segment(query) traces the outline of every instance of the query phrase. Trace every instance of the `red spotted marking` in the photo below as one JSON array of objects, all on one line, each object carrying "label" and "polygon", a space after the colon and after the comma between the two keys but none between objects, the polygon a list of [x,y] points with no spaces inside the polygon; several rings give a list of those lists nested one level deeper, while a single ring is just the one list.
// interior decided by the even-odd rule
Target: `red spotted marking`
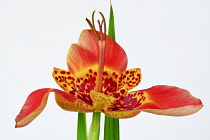
[{"label": "red spotted marking", "polygon": [[92,73],[93,72],[92,69],[89,69],[89,73]]},{"label": "red spotted marking", "polygon": [[[72,74],[68,71],[63,70],[59,69],[55,69],[54,71],[54,75],[53,76],[55,80],[58,84],[64,91],[69,92],[69,90],[73,90],[73,89],[75,86],[74,81],[75,79]],[[70,86],[71,88],[68,87]]]},{"label": "red spotted marking", "polygon": [[66,72],[64,71],[60,71],[61,74],[66,74]]},{"label": "red spotted marking", "polygon": [[137,91],[139,92],[135,92],[134,94],[128,94],[125,98],[123,103],[122,104],[122,108],[125,110],[132,110],[141,105],[142,104],[142,100],[143,102],[146,98],[144,95],[143,91]]},{"label": "red spotted marking", "polygon": [[133,88],[139,84],[141,77],[141,76],[138,71],[138,69],[134,69],[132,70],[128,70],[121,74],[118,82],[118,86],[119,90],[121,88],[126,88],[124,89],[129,90]]}]

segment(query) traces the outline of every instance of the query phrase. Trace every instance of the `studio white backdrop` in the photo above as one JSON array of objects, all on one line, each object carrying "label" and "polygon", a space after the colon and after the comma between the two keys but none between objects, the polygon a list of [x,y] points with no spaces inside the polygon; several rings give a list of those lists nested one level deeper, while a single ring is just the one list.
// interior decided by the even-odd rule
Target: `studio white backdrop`
[{"label": "studio white backdrop", "polygon": [[[148,88],[152,86],[161,84],[170,85],[181,87],[190,91],[192,95],[202,100],[204,107],[197,113],[189,116],[181,117],[176,117],[160,116],[141,112],[137,117],[123,120],[120,120],[121,134],[121,140],[210,140],[210,79],[210,0],[172,0],[168,1],[164,0],[112,0],[115,15],[116,35],[117,42],[124,48],[127,53],[129,61],[128,68],[133,68],[140,67],[143,75],[143,79],[140,85],[133,90]],[[107,20],[109,19],[109,0],[64,0],[60,1],[52,0],[24,0],[20,1],[10,0],[0,0],[0,76],[0,140],[6,140],[76,140],[77,113],[73,112],[66,112],[59,108],[55,102],[53,93],[50,95],[47,106],[40,116],[39,116],[30,124],[23,128],[14,128],[15,124],[14,119],[19,112],[28,95],[33,91],[37,89],[46,87],[59,88],[56,84],[51,76],[53,67],[67,69],[66,62],[66,56],[70,45],[77,42],[79,36],[82,30],[90,28],[85,20],[86,17],[91,18],[92,11],[95,10],[103,12]],[[92,114],[88,114],[88,122],[90,123]],[[103,133],[103,121],[101,124],[101,133]]]}]

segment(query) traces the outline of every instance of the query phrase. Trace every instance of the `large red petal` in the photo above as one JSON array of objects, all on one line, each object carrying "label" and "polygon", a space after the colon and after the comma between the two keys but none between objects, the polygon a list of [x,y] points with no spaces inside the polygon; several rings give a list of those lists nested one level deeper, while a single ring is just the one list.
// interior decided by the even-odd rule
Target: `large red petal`
[{"label": "large red petal", "polygon": [[118,44],[111,38],[108,36],[106,37],[105,50],[105,64],[104,66],[120,73],[121,73],[126,70],[128,61],[127,58],[127,56],[125,52],[122,47]]},{"label": "large red petal", "polygon": [[[67,62],[69,70],[74,74],[84,69],[84,68],[93,69],[97,68],[98,64],[99,54],[99,46],[98,41],[94,34],[92,30],[83,30],[81,34],[79,40],[77,44],[74,44],[70,47],[67,58]],[[108,36],[106,37],[105,50],[105,68],[108,68],[120,73],[124,71],[126,69],[127,65],[127,57],[125,51],[112,39]]]},{"label": "large red petal", "polygon": [[176,116],[180,116],[189,115],[194,113],[200,110],[203,106],[201,100],[192,96],[187,90],[172,86],[158,85],[160,86],[155,86],[148,89],[137,91],[132,92],[128,93],[122,105],[125,110],[134,110],[145,111],[151,113],[162,115]]},{"label": "large red petal", "polygon": [[81,71],[85,69],[89,70],[90,69],[94,70],[94,69],[98,67],[98,53],[97,49],[93,49],[95,48],[99,48],[95,45],[97,44],[93,44],[92,47],[93,50],[89,50],[89,49],[82,46],[81,45],[73,44],[70,48],[67,57],[67,62],[69,71],[75,75]]},{"label": "large red petal", "polygon": [[77,100],[77,98],[76,97],[72,95],[57,89],[48,88],[44,88],[35,91],[30,94],[27,99],[20,112],[17,116],[15,120],[16,122],[16,126],[14,127],[21,127],[25,126],[35,119],[43,110],[45,107],[47,103],[49,93],[51,92],[55,92],[61,95],[67,100],[70,102],[76,102]]}]

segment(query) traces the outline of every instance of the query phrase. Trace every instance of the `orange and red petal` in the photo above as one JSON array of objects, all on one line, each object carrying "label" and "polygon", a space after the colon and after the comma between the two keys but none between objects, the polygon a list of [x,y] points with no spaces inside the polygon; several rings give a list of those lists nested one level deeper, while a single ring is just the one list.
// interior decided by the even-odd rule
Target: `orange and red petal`
[{"label": "orange and red petal", "polygon": [[[85,68],[93,69],[92,68],[92,66],[98,66],[99,54],[99,46],[98,41],[94,34],[92,30],[83,30],[81,34],[79,40],[77,44],[74,44],[70,47],[67,58],[67,62],[69,70],[74,74],[80,71]],[[112,39],[108,36],[106,37],[105,46],[105,63],[104,67],[106,68],[106,67],[120,73],[124,71],[126,69],[127,65],[127,57],[125,51]]]},{"label": "orange and red petal", "polygon": [[110,117],[120,119],[124,119],[133,117],[139,114],[141,112],[139,111],[108,111],[103,113]]},{"label": "orange and red petal", "polygon": [[49,93],[51,92],[55,92],[61,95],[67,100],[70,102],[75,102],[79,99],[72,95],[57,89],[47,88],[42,88],[44,89],[39,89],[31,93],[28,97],[20,112],[17,116],[15,120],[16,122],[16,128],[18,127],[22,127],[27,125],[31,122],[42,112],[45,107],[47,103]]},{"label": "orange and red petal", "polygon": [[180,116],[189,115],[194,113],[200,110],[203,106],[201,100],[192,96],[187,90],[172,86],[160,85],[159,86],[155,86],[148,89],[136,91],[128,93],[123,102],[122,106],[124,110],[134,110],[145,111],[151,113],[162,115],[176,116]]},{"label": "orange and red petal", "polygon": [[57,104],[63,109],[67,111],[81,112],[82,113],[89,112],[93,112],[93,106],[89,104],[93,102],[91,102],[88,100],[84,98],[85,97],[80,94],[77,96],[80,96],[80,99],[78,99],[74,102],[70,102],[64,97],[60,94],[59,93],[55,93],[55,99]]},{"label": "orange and red petal", "polygon": [[[84,69],[88,68],[89,69],[93,69],[93,67],[98,67],[98,53],[98,46],[95,44],[92,45],[92,50],[89,50],[88,46],[87,48],[83,46],[76,44],[72,44],[68,52],[67,59],[67,63],[69,71],[75,75]],[[96,48],[97,48],[97,49],[93,49]]]},{"label": "orange and red petal", "polygon": [[105,49],[105,64],[104,66],[113,70],[117,72],[121,73],[126,70],[127,66],[128,60],[126,53],[120,45],[116,43],[113,39],[108,36],[106,36]]}]

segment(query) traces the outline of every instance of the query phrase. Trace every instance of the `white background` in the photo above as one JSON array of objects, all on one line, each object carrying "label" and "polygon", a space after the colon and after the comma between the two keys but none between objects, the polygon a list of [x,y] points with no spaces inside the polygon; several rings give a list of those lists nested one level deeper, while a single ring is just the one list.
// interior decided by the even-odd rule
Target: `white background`
[{"label": "white background", "polygon": [[[140,85],[136,89],[141,89],[148,88],[154,85],[163,84],[178,86],[189,90],[193,96],[200,98],[203,102],[204,106],[198,113],[188,116],[182,117],[176,117],[160,116],[147,113],[141,113],[136,117],[129,119],[121,120],[121,140],[210,140],[210,87],[210,12],[210,0],[146,0],[113,0],[112,2],[115,14],[116,36],[117,42],[126,50],[129,60],[128,68],[140,67],[143,74],[143,79]],[[109,8],[109,0],[62,0],[58,1],[54,0],[24,0],[20,1],[10,0],[0,0],[0,72],[1,76],[0,81],[0,140],[76,140],[76,134],[77,113],[64,111],[59,108],[55,102],[53,94],[50,95],[47,106],[40,116],[27,126],[23,128],[16,129],[14,119],[19,112],[28,95],[33,91],[37,89],[46,87],[59,88],[56,84],[51,76],[53,67],[67,69],[66,62],[66,56],[70,45],[77,42],[80,32],[84,29],[89,28],[85,20],[86,17],[91,18],[92,11],[95,10],[103,12],[108,22]],[[88,122],[90,122],[91,114],[88,114]]]}]

